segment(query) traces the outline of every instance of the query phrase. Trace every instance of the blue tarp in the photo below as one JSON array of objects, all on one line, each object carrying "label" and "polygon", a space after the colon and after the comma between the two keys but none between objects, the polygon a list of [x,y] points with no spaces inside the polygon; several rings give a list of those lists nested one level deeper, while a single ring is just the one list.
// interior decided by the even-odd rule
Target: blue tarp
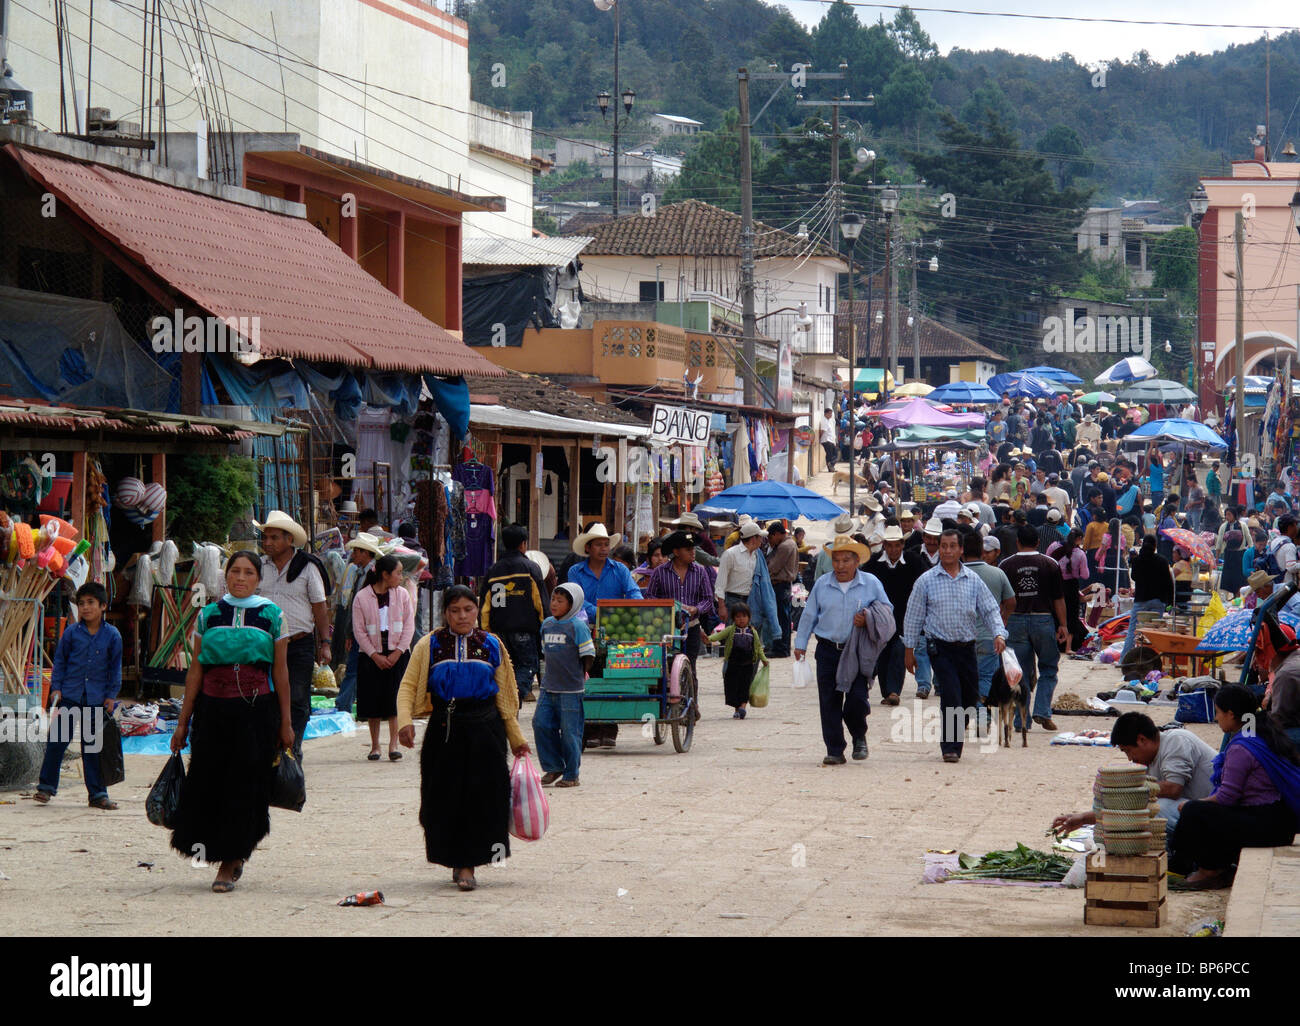
[{"label": "blue tarp", "polygon": [[[335,734],[355,732],[357,728],[351,714],[342,712],[322,712],[312,714],[304,733],[304,741]],[[174,721],[161,721],[166,732],[140,736],[123,737],[122,742],[124,755],[170,755],[170,744]],[[181,754],[188,754],[190,750],[188,743]]]}]

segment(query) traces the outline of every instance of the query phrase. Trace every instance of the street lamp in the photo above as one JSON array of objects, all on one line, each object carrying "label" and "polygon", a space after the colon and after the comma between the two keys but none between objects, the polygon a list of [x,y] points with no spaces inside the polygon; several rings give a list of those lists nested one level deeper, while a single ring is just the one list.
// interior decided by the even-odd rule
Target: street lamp
[{"label": "street lamp", "polygon": [[1204,359],[1200,334],[1200,269],[1202,245],[1201,226],[1210,204],[1209,198],[1203,184],[1199,182],[1197,187],[1189,197],[1188,201],[1191,212],[1191,224],[1197,234],[1197,279],[1198,301],[1197,326],[1193,351],[1193,358],[1196,368],[1197,400],[1204,406],[1205,404],[1201,395],[1202,385],[1202,366]]},{"label": "street lamp", "polygon": [[[614,11],[614,93],[620,95],[626,115],[623,120],[627,120],[631,113],[636,93],[630,88],[620,90],[619,75],[619,48],[621,0],[593,0],[594,7],[602,12]],[[619,140],[620,118],[615,109],[612,130],[613,143],[612,152],[613,184],[613,216],[616,220],[619,215]],[[596,97],[604,121],[607,115],[611,97],[609,92],[602,90]]]},{"label": "street lamp", "polygon": [[857,360],[856,317],[854,302],[854,276],[853,267],[854,251],[864,223],[861,215],[851,212],[847,212],[842,215],[839,226],[842,236],[849,244],[849,254],[848,299],[850,335],[849,356],[850,368],[849,411],[851,438],[849,468],[849,514],[854,516],[856,509],[855,497],[856,465],[857,461],[856,450],[857,433],[856,426],[856,382]]},{"label": "street lamp", "polygon": [[1209,207],[1209,200],[1208,195],[1203,185],[1198,183],[1197,189],[1190,195],[1188,201],[1192,214],[1193,226],[1198,228],[1201,220],[1207,212]]}]

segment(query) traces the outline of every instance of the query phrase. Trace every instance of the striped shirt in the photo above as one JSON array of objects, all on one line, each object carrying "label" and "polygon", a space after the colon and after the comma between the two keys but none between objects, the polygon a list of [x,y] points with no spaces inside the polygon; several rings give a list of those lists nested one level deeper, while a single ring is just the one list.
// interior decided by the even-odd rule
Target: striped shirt
[{"label": "striped shirt", "polygon": [[645,589],[646,597],[662,599],[674,599],[682,604],[697,607],[697,615],[691,618],[691,625],[698,624],[700,612],[712,616],[714,612],[713,584],[709,573],[702,565],[693,562],[688,564],[685,578],[680,577],[674,568],[673,560],[669,560],[658,567],[651,573]]},{"label": "striped shirt", "polygon": [[989,589],[976,573],[963,564],[954,578],[939,564],[921,575],[909,599],[903,634],[905,646],[914,650],[922,633],[929,638],[951,642],[970,642],[976,639],[981,621],[994,637],[1006,638],[1008,633],[1001,620],[998,604]]}]

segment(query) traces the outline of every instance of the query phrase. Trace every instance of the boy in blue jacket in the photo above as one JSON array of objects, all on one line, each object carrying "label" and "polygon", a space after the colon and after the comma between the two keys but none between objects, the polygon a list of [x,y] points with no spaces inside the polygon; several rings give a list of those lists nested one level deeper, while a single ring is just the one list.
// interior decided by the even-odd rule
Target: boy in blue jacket
[{"label": "boy in blue jacket", "polygon": [[103,621],[108,599],[105,587],[96,583],[86,583],[76,593],[79,621],[63,633],[57,646],[52,670],[50,704],[51,725],[35,800],[44,805],[57,793],[62,759],[71,738],[74,719],[79,721],[84,778],[91,807],[113,811],[119,806],[110,799],[101,779],[99,757],[104,717],[110,714],[121,687],[122,641],[119,630]]},{"label": "boy in blue jacket", "polygon": [[586,680],[595,657],[595,648],[587,625],[574,617],[584,607],[585,595],[580,585],[565,582],[552,593],[550,601],[551,615],[541,624],[541,637],[545,660],[541,691],[533,721],[537,754],[544,773],[541,779],[543,786],[578,787],[584,728],[583,700]]}]

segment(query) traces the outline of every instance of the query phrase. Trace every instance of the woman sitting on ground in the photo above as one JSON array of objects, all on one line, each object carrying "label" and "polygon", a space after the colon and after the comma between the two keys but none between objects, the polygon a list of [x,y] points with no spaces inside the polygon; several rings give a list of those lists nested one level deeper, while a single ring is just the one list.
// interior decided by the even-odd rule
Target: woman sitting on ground
[{"label": "woman sitting on ground", "polygon": [[1171,843],[1170,869],[1185,874],[1188,889],[1215,889],[1229,886],[1242,847],[1290,846],[1297,829],[1297,815],[1300,811],[1300,753],[1264,710],[1258,708],[1253,692],[1239,684],[1221,687],[1215,698],[1215,719],[1226,735],[1226,745],[1215,759],[1212,780],[1215,791],[1203,800],[1183,802]]}]

